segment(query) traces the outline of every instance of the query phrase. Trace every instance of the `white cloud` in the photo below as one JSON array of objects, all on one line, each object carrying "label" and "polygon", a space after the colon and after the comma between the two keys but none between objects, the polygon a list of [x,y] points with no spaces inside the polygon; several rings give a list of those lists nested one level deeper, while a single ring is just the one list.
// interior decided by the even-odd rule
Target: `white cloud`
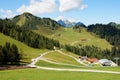
[{"label": "white cloud", "polygon": [[56,21],[61,20],[65,20],[65,17],[63,16],[59,16],[55,19]]},{"label": "white cloud", "polygon": [[86,8],[88,6],[83,4],[83,2],[82,4],[83,0],[60,0],[60,7],[59,8],[60,12],[63,12],[68,11],[74,9],[78,9],[82,10]]},{"label": "white cloud", "polygon": [[87,5],[81,5],[80,8],[80,10],[83,10],[89,6]]},{"label": "white cloud", "polygon": [[69,18],[67,19],[71,22],[76,22],[77,20],[73,18]]},{"label": "white cloud", "polygon": [[63,16],[59,16],[55,19],[56,21],[61,20],[67,20],[71,22],[77,22],[77,20],[73,18],[69,18],[71,17],[67,18]]},{"label": "white cloud", "polygon": [[15,14],[10,10],[8,10],[0,9],[1,17],[4,18],[12,18],[17,14]]},{"label": "white cloud", "polygon": [[51,13],[56,10],[57,5],[56,4],[56,0],[30,0],[30,5],[26,6],[27,5],[23,5],[19,8],[17,10],[18,13],[30,12],[30,13],[38,15],[39,14],[47,13]]}]

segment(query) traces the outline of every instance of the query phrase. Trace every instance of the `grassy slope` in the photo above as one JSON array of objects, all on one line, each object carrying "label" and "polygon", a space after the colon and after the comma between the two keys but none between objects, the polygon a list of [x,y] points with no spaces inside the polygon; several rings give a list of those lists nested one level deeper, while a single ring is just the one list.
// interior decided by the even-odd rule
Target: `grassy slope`
[{"label": "grassy slope", "polygon": [[105,67],[80,67],[80,69],[84,69],[95,70],[100,70],[111,71],[115,71],[120,72],[120,67],[113,67],[107,66],[109,67],[105,66],[107,67],[103,66]]},{"label": "grassy slope", "polygon": [[38,56],[42,53],[47,51],[49,50],[44,50],[36,49],[29,47],[26,45],[16,40],[4,35],[1,33],[0,34],[0,45],[5,45],[6,42],[8,42],[16,44],[20,51],[21,50],[22,50],[24,54],[23,55],[25,59],[23,60],[29,62],[30,62],[30,59]]},{"label": "grassy slope", "polygon": [[39,63],[38,61],[36,65],[44,67],[48,67],[57,68],[71,68],[69,69],[73,68],[71,69],[76,68],[74,69],[79,68],[81,67],[78,66],[68,65],[56,64],[50,63],[40,60]]},{"label": "grassy slope", "polygon": [[20,69],[18,70],[12,70],[0,71],[0,78],[3,80],[94,80],[92,79],[97,80],[120,80],[120,78],[119,74],[111,74],[97,73],[81,72],[77,72],[61,71],[53,71],[47,70],[31,69]]},{"label": "grassy slope", "polygon": [[15,24],[22,26],[24,24],[25,24],[26,19],[21,17],[20,16],[20,20]]},{"label": "grassy slope", "polygon": [[[43,50],[32,48],[16,40],[9,37],[10,36],[3,35],[1,32],[0,34],[0,45],[5,45],[6,42],[8,42],[16,44],[20,51],[21,50],[22,50],[24,54],[23,53],[23,57],[26,59],[23,59],[23,61],[28,62],[30,62],[30,59],[33,58],[37,57],[42,53],[49,51],[50,50],[42,49]],[[78,65],[79,63],[76,62],[76,61],[69,57],[58,53],[51,53],[45,56],[49,56],[47,57],[51,59],[51,60],[55,60],[57,62],[69,63]],[[72,53],[65,51],[63,51],[67,54],[69,54],[73,56],[78,57],[78,56]]]},{"label": "grassy slope", "polygon": [[37,64],[38,66],[47,67],[58,68],[62,68],[75,69],[81,69],[94,70],[98,70],[111,71],[115,71],[120,72],[120,67],[106,67],[108,66],[104,67],[90,67],[80,66],[76,66],[66,65],[54,64],[50,63],[40,60]]},{"label": "grassy slope", "polygon": [[64,53],[70,55],[78,59],[79,59],[80,56],[76,54],[74,54],[71,52],[69,52],[63,49],[64,50],[60,50]]},{"label": "grassy slope", "polygon": [[76,65],[80,65],[80,64],[70,57],[67,56],[59,53],[57,52],[54,52],[50,53],[44,56],[46,58],[52,61],[59,63],[63,63]]},{"label": "grassy slope", "polygon": [[43,26],[38,26],[39,28],[39,30],[32,30],[35,32],[39,34],[41,34],[48,37],[55,36],[53,35],[55,32],[56,35],[62,32],[63,30],[64,32],[64,28],[60,27],[59,29],[52,30],[47,27]]},{"label": "grassy slope", "polygon": [[[36,69],[21,69],[17,70],[12,70],[0,71],[0,78],[3,80],[74,80],[72,79],[76,80],[80,79],[81,80],[91,80],[95,79],[100,80],[118,80],[120,79],[119,75],[115,74],[111,74],[97,73],[75,72],[70,72],[64,71],[62,72],[54,71],[40,70]],[[28,60],[24,59],[26,60],[24,61],[29,61],[31,57],[32,58],[37,57],[40,53],[48,51],[49,50],[40,50],[28,47],[28,46],[7,36],[6,36],[1,33],[0,34],[0,45],[4,45],[6,41],[7,42],[13,43],[17,45],[20,50],[21,48],[24,52],[25,58],[30,58]],[[91,69],[104,70],[119,71],[120,71],[120,68],[118,67],[108,67],[102,68],[90,67],[92,68],[87,67],[85,68],[81,67],[81,69]],[[70,68],[72,67],[70,66],[54,65],[49,63],[45,63],[43,62],[39,65],[43,64],[43,66],[60,67],[65,68],[69,67]],[[65,52],[67,53],[65,54],[70,54],[76,57],[78,56],[71,53],[64,51]]]},{"label": "grassy slope", "polygon": [[[82,29],[82,31],[80,33],[75,31],[71,28],[65,28],[66,29],[53,33],[55,34],[48,35],[43,33],[46,33],[44,32],[37,30],[39,31],[36,30],[35,32],[42,34],[44,34],[44,35],[49,37],[55,39],[59,40],[62,44],[70,44],[74,43],[74,45],[82,44],[83,45],[94,45],[103,49],[107,49],[106,48],[110,49],[112,47],[105,39],[101,39],[94,35],[93,35],[86,31],[86,29]],[[80,40],[84,39],[88,40],[84,42]],[[47,33],[51,33],[52,32],[47,32]]]}]

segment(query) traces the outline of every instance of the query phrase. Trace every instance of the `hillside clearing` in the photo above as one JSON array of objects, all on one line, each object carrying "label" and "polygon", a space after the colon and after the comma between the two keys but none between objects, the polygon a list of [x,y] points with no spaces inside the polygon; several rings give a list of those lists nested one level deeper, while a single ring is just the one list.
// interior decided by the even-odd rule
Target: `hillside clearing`
[{"label": "hillside clearing", "polygon": [[48,51],[47,49],[41,49],[43,50],[32,48],[26,45],[25,44],[18,41],[14,39],[12,39],[12,38],[1,33],[0,34],[0,45],[5,45],[6,42],[10,42],[12,44],[16,44],[19,50],[22,51],[23,55],[22,53],[23,57],[22,61],[25,62],[31,62],[31,59],[38,56],[42,53]]},{"label": "hillside clearing", "polygon": [[49,35],[44,33],[46,32],[44,31],[39,30],[35,30],[33,31],[39,34],[43,34],[43,35],[48,37],[51,38],[55,39],[60,41],[61,44],[68,44],[77,46],[81,45],[85,46],[86,45],[92,46],[93,45],[98,47],[102,49],[107,49],[105,48],[110,49],[111,49],[112,46],[104,39],[102,39],[98,37],[97,36],[92,34],[88,32],[87,31],[87,30],[83,28],[81,31],[82,32],[77,32],[75,31],[71,28],[64,28],[64,31],[63,29],[61,30],[55,31],[57,32],[52,33],[48,31],[45,33],[49,33]]}]

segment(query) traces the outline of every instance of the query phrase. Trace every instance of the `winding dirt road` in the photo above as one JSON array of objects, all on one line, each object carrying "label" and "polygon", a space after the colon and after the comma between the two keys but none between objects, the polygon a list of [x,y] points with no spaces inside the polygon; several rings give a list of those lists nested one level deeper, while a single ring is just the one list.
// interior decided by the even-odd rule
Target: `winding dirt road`
[{"label": "winding dirt road", "polygon": [[[47,67],[43,67],[35,65],[38,61],[44,59],[42,57],[47,54],[55,51],[48,51],[50,52],[46,52],[40,55],[39,57],[32,59],[32,63],[27,65],[27,66],[32,67],[34,67],[38,69],[50,70],[59,71],[68,71],[81,72],[91,72],[104,73],[118,74],[120,74],[120,72],[110,71],[96,70],[80,69],[67,69],[63,68],[65,69],[61,68],[55,68]],[[59,50],[56,50],[60,53],[63,54],[75,59],[77,62],[76,58],[72,57],[74,56],[68,55]],[[46,61],[49,62],[51,61]],[[56,63],[59,64],[61,63]]]},{"label": "winding dirt road", "polygon": [[40,60],[41,60],[43,56],[49,53],[53,52],[55,51],[48,51],[50,52],[46,52],[40,55],[39,57],[32,59],[32,62],[26,66],[33,67],[37,67],[35,64]]}]

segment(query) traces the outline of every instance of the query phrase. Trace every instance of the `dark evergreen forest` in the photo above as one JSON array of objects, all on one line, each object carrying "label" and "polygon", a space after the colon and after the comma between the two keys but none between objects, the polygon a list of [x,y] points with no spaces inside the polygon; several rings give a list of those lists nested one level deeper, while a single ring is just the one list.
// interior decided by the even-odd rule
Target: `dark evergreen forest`
[{"label": "dark evergreen forest", "polygon": [[5,45],[6,46],[0,46],[0,65],[14,64],[20,64],[20,61],[22,57],[21,53],[19,52],[17,46],[14,44],[11,45],[11,44],[7,42]]},{"label": "dark evergreen forest", "polygon": [[105,39],[112,45],[119,47],[120,45],[120,28],[119,30],[116,26],[118,25],[114,26],[116,25],[106,24],[108,25],[100,24],[96,24],[94,25],[89,25],[87,30],[90,32],[92,32],[96,34],[97,36],[98,34],[100,38],[104,38]]}]

